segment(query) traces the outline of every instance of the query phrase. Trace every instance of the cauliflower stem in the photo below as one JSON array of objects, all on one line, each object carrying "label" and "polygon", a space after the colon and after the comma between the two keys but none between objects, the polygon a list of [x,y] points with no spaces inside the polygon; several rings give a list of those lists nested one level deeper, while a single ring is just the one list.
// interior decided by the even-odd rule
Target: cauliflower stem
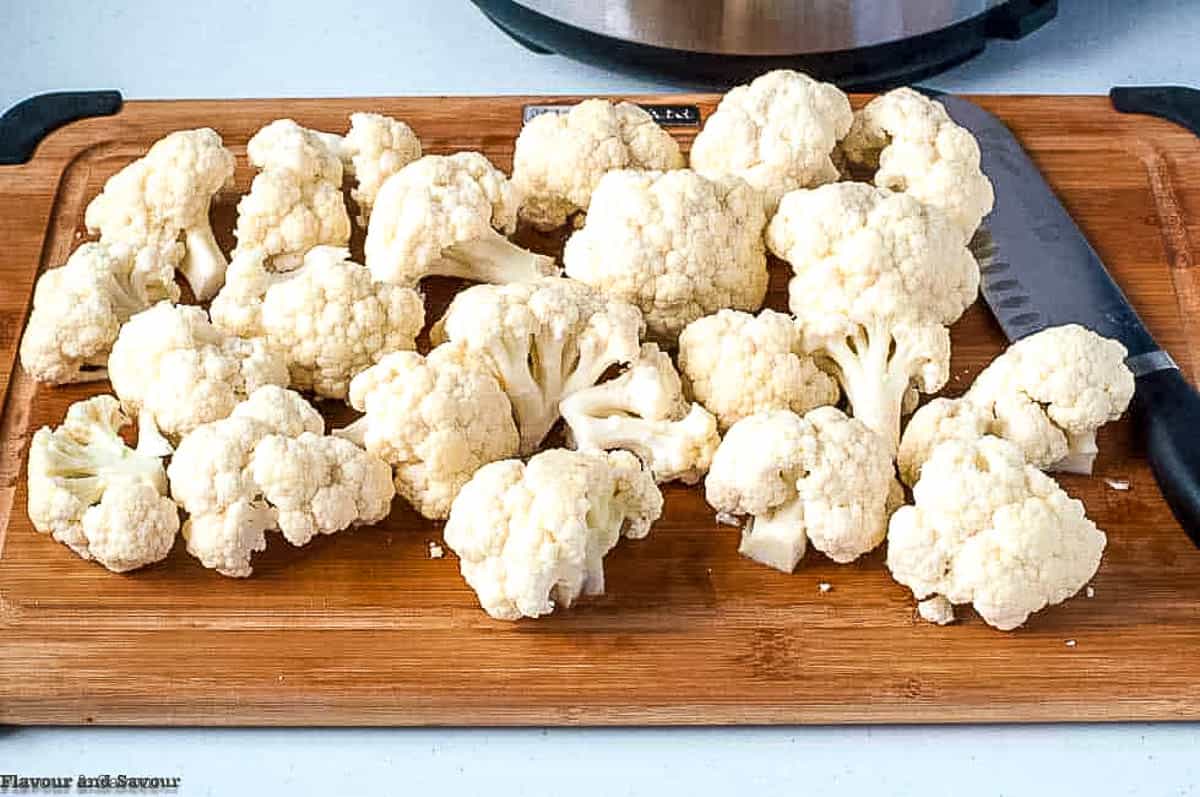
[{"label": "cauliflower stem", "polygon": [[558,338],[548,335],[516,340],[507,336],[499,336],[489,341],[485,350],[495,365],[512,403],[516,417],[520,420],[521,454],[533,453],[559,418],[558,399],[594,385],[609,367],[622,359],[619,355],[589,338],[583,348],[578,347],[579,340],[573,337]]},{"label": "cauliflower stem", "polygon": [[854,416],[881,435],[895,451],[900,437],[900,423],[904,398],[921,363],[928,355],[919,349],[905,345],[905,336],[896,336],[883,319],[876,323],[856,327],[843,339],[830,340],[822,351],[836,367],[835,374],[847,396]]},{"label": "cauliflower stem", "polygon": [[609,450],[617,448],[631,451],[641,459],[660,483],[677,479],[689,484],[695,484],[707,471],[720,440],[715,417],[698,404],[688,405],[683,396],[681,383],[669,357],[654,344],[645,344],[638,360],[621,376],[592,387],[573,392],[559,406],[569,430],[569,436],[576,448]]},{"label": "cauliflower stem", "polygon": [[46,436],[46,451],[47,475],[70,480],[72,493],[85,503],[94,504],[100,500],[109,484],[116,478],[126,476],[149,483],[156,483],[162,480],[162,463],[146,440],[140,441],[136,449],[129,449],[117,435],[95,434],[85,444],[57,434]]},{"label": "cauliflower stem", "polygon": [[333,430],[332,434],[337,437],[346,440],[364,448],[366,447],[366,436],[369,426],[369,421],[368,416],[364,415],[357,420],[343,427]]},{"label": "cauliflower stem", "polygon": [[228,262],[221,250],[205,214],[204,223],[188,229],[185,233],[185,244],[186,254],[180,266],[180,270],[198,301],[207,301],[213,298],[223,286]]},{"label": "cauliflower stem", "polygon": [[1068,450],[1067,455],[1055,462],[1048,468],[1053,471],[1083,475],[1091,475],[1099,451],[1095,429],[1075,434],[1067,432]]},{"label": "cauliflower stem", "polygon": [[431,264],[428,273],[438,275],[496,284],[515,282],[527,282],[555,273],[554,258],[531,252],[516,245],[499,232],[490,229],[479,238],[458,243],[444,250],[441,257]]},{"label": "cauliflower stem", "polygon": [[807,546],[807,535],[805,529],[803,501],[798,497],[766,513],[752,516],[744,528],[738,552],[755,561],[786,573],[792,573],[805,554]]}]

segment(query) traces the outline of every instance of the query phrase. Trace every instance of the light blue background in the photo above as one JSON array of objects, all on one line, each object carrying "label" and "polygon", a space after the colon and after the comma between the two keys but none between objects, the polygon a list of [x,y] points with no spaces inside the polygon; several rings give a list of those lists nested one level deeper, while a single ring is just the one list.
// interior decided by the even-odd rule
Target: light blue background
[{"label": "light blue background", "polygon": [[[523,730],[250,730],[0,729],[0,773],[181,775],[184,795],[449,795],[504,794],[623,795],[657,791],[688,794],[818,794],[832,790],[863,795],[1034,795],[1192,794],[1197,780],[1200,725],[1105,725],[1101,726]],[[464,0],[285,0],[173,2],[94,0],[0,0],[0,108],[40,91],[74,88],[120,88],[129,98],[394,95],[424,93],[635,92],[670,87],[610,74],[554,56],[534,56],[499,33]],[[950,91],[1100,93],[1117,83],[1200,83],[1200,2],[1189,0],[1062,0],[1059,19],[1021,43],[994,42],[983,56],[927,83]]]}]

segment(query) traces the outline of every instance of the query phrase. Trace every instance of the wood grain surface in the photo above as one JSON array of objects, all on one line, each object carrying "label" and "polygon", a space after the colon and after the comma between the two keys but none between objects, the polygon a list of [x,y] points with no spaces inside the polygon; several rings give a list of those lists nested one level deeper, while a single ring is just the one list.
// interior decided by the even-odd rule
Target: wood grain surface
[{"label": "wood grain surface", "polygon": [[[243,724],[652,724],[1200,719],[1200,558],[1168,513],[1127,420],[1104,429],[1096,478],[1066,477],[1061,481],[1109,536],[1108,552],[1094,582],[1095,594],[1037,614],[1021,631],[998,633],[965,609],[958,624],[939,628],[916,620],[911,595],[887,576],[881,551],[843,567],[811,552],[794,575],[782,575],[737,556],[738,530],[716,524],[698,489],[667,488],[665,516],[644,541],[623,541],[606,560],[608,594],[538,621],[503,623],[488,620],[459,576],[454,557],[430,560],[426,545],[441,532],[400,503],[378,528],[349,531],[296,550],[275,536],[248,580],[228,580],[200,567],[179,545],[165,562],[128,576],[110,574],[33,531],[26,517],[23,465],[28,438],[41,425],[59,423],[68,404],[107,387],[36,388],[14,362],[36,275],[63,260],[84,235],[83,208],[106,178],[170,130],[207,125],[216,128],[239,157],[238,191],[250,183],[244,143],[261,124],[284,115],[322,129],[343,130],[350,110],[376,110],[409,120],[431,153],[478,148],[508,169],[523,104],[575,98],[429,98],[132,102],[114,117],[79,122],[51,134],[28,165],[0,168],[0,384],[5,394],[0,442],[0,723]],[[1166,122],[1117,114],[1096,97],[977,97],[1013,127],[1162,343],[1194,378],[1200,357],[1200,288],[1193,244],[1200,232],[1200,142]],[[998,328],[980,303],[954,327],[954,376],[947,393],[957,393],[1004,344]],[[228,249],[237,195],[231,192],[213,210],[219,239]],[[786,268],[774,262],[770,307],[785,308]],[[431,318],[441,311],[453,283],[428,285]],[[712,96],[672,96],[645,101],[695,102],[708,112]],[[527,235],[524,240],[553,251],[561,242]],[[1105,477],[1130,481],[1125,492],[1106,486]],[[685,144],[696,129],[674,128]]]}]

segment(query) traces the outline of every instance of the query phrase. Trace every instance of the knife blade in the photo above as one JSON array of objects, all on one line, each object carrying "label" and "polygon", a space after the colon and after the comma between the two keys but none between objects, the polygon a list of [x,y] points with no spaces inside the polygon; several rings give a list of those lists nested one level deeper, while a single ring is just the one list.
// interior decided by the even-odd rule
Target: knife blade
[{"label": "knife blade", "polygon": [[1148,459],[1168,504],[1193,542],[1200,548],[1200,393],[1186,381],[1170,356],[1160,348],[1095,251],[1014,135],[997,117],[969,101],[952,95],[936,94],[953,120],[974,134],[981,148],[981,165],[995,188],[995,206],[971,244],[981,265],[983,296],[1008,338],[1014,341],[1050,326],[1075,323],[1123,343],[1128,351],[1127,363],[1136,377],[1135,414],[1146,434]]},{"label": "knife blade", "polygon": [[981,166],[995,188],[995,206],[971,247],[980,261],[982,294],[1009,339],[1014,341],[1050,326],[1078,323],[1102,335],[1124,343],[1133,361],[1161,350],[1084,235],[1049,186],[1021,144],[998,118],[971,102],[952,95],[938,97],[954,121],[972,132],[981,146]]}]

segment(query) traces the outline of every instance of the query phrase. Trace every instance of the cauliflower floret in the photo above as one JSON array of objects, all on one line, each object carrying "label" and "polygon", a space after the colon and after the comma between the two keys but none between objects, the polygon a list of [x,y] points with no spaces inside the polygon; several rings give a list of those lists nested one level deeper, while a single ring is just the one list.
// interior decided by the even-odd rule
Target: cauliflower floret
[{"label": "cauliflower floret", "polygon": [[123,244],[86,243],[75,250],[64,265],[45,272],[36,283],[31,314],[20,347],[21,366],[37,381],[60,384],[107,379],[106,362],[121,325],[131,316],[162,299],[177,300],[181,292],[175,283],[173,266],[160,260],[158,273],[136,271],[136,251]]},{"label": "cauliflower floret", "polygon": [[227,335],[244,338],[258,338],[264,336],[262,321],[262,307],[267,293],[270,288],[293,272],[273,272],[267,268],[264,254],[260,249],[242,249],[234,255],[227,271],[225,284],[210,304],[209,313],[213,326]]},{"label": "cauliflower floret", "polygon": [[595,189],[585,225],[567,241],[563,257],[567,275],[585,282],[607,295],[633,304],[642,309],[651,338],[673,347],[679,332],[692,321],[723,308],[758,310],[765,296],[768,275],[762,236],[765,219],[761,198],[746,182],[736,177],[706,178],[688,169],[665,172],[611,171],[604,175]]},{"label": "cauliflower floret", "polygon": [[178,506],[155,485],[139,481],[117,480],[106,490],[100,503],[88,509],[82,517],[82,528],[90,557],[114,572],[125,572],[160,561],[170,553],[180,526]]},{"label": "cauliflower floret", "polygon": [[162,302],[130,318],[120,331],[109,358],[108,369],[113,388],[127,410],[138,416],[144,430],[149,425],[171,438],[178,438],[201,424],[227,417],[238,403],[261,385],[288,385],[288,373],[282,356],[260,339],[227,338],[211,324],[202,308]]},{"label": "cauliflower floret", "polygon": [[84,559],[92,559],[115,572],[126,572],[164,559],[170,551],[179,528],[178,508],[166,494],[166,480],[161,459],[140,448],[131,450],[120,437],[120,430],[130,422],[113,396],[103,395],[70,405],[62,426],[53,430],[46,426],[33,435],[28,462],[28,514],[35,529],[66,545]]},{"label": "cauliflower floret", "polygon": [[1077,324],[1048,328],[1014,343],[979,375],[968,392],[968,401],[991,409],[995,419],[989,432],[1019,445],[1029,462],[1040,468],[1078,473],[1090,473],[1097,452],[1096,433],[1099,427],[1120,417],[1130,403],[1136,386],[1132,371],[1124,364],[1128,351],[1118,341],[1107,339]]},{"label": "cauliflower floret", "polygon": [[962,400],[937,399],[916,413],[905,430],[898,459],[902,477],[910,486],[918,478],[921,467],[937,444],[948,439],[972,440],[989,433],[1018,445],[1028,463],[1044,470],[1090,474],[1097,453],[1096,434],[1101,426],[1120,417],[1131,401],[1135,387],[1134,376],[1124,362],[1128,351],[1118,342],[1103,337],[1077,324],[1048,328],[1016,342],[981,372]]},{"label": "cauliflower floret", "polygon": [[387,516],[395,492],[389,465],[347,440],[310,433],[304,433],[294,438],[274,434],[263,438],[255,448],[249,464],[251,477],[259,487],[265,500],[276,509],[278,526],[286,539],[295,546],[303,546],[318,534],[331,534],[349,527],[377,522]]},{"label": "cauliflower floret", "polygon": [[203,566],[228,577],[244,578],[252,574],[251,559],[253,554],[266,549],[266,532],[275,529],[277,522],[275,510],[260,501],[241,501],[233,504],[223,511],[189,517],[182,530],[188,553],[198,559]]},{"label": "cauliflower floret", "polygon": [[521,282],[555,273],[554,259],[524,250],[504,237],[514,231],[520,196],[508,179],[480,152],[461,152],[448,156],[425,156],[401,169],[386,180],[377,195],[365,243],[366,264],[378,280],[412,287],[426,276],[438,275],[491,283]]},{"label": "cauliflower floret", "polygon": [[641,458],[659,483],[676,480],[689,484],[697,483],[707,471],[720,440],[715,417],[698,404],[688,404],[683,395],[681,380],[669,357],[654,344],[644,344],[639,356],[622,375],[601,384],[575,392],[562,401],[561,410],[568,427],[572,447],[581,450],[627,449]]},{"label": "cauliflower floret", "polygon": [[877,186],[907,193],[944,211],[966,242],[970,240],[983,219],[992,209],[994,198],[993,186],[980,169],[980,149],[973,135],[953,121],[940,103],[904,86],[877,97],[855,114],[854,122],[842,144],[843,153],[850,164],[876,170],[873,183]]},{"label": "cauliflower floret", "polygon": [[921,466],[927,461],[934,448],[942,442],[952,439],[967,441],[977,439],[987,434],[991,421],[990,413],[974,404],[960,399],[936,398],[916,411],[906,426],[897,452],[897,466],[901,480],[910,487],[915,484],[920,475]]},{"label": "cauliflower floret", "polygon": [[220,135],[209,128],[173,132],[151,146],[147,154],[109,178],[102,191],[86,208],[85,221],[90,232],[99,233],[105,245],[123,243],[138,252],[137,271],[149,272],[155,281],[163,267],[180,268],[198,301],[207,301],[221,288],[227,262],[214,237],[208,214],[212,200],[219,191],[233,187],[235,156],[223,146]]},{"label": "cauliflower floret", "polygon": [[884,539],[890,506],[895,499],[891,456],[884,441],[856,418],[849,418],[834,407],[819,407],[802,416],[787,410],[762,412],[744,418],[730,428],[716,452],[705,484],[707,502],[720,512],[752,516],[743,531],[739,553],[783,572],[791,572],[805,553],[808,541],[835,561],[844,564],[875,548]]},{"label": "cauliflower floret", "polygon": [[755,316],[741,311],[723,310],[692,322],[680,334],[678,358],[680,369],[693,397],[716,416],[721,430],[726,430],[740,419],[761,411],[786,409],[802,414],[816,407],[835,403],[841,394],[836,381],[817,367],[813,359],[803,349],[803,334],[789,315],[767,309]]},{"label": "cauliflower floret", "polygon": [[519,439],[508,397],[486,367],[455,343],[438,346],[426,358],[414,352],[391,353],[350,381],[349,404],[366,415],[338,433],[392,465],[396,491],[428,519],[447,518],[454,497],[477,469],[487,463],[516,455]]},{"label": "cauliflower floret", "polygon": [[759,76],[749,84],[735,87],[725,95],[696,138],[690,152],[690,167],[705,175],[733,174],[741,177],[763,193],[767,213],[773,212],[783,194],[798,188],[815,187],[838,179],[838,170],[831,157],[837,143],[851,128],[853,113],[847,96],[834,85],[817,81],[801,73],[789,70],[776,70]]},{"label": "cauliflower floret", "polygon": [[295,438],[307,433],[319,435],[324,432],[324,420],[299,394],[272,385],[257,389],[226,418],[199,426],[182,438],[167,470],[172,496],[191,515],[182,528],[188,551],[204,565],[232,578],[251,575],[251,553],[266,549],[265,531],[278,528],[277,510],[267,503],[254,476],[251,461],[258,443],[275,434]]},{"label": "cauliflower floret", "polygon": [[339,151],[347,172],[355,177],[356,185],[350,192],[359,209],[358,222],[366,227],[380,187],[394,173],[422,156],[421,144],[413,130],[404,122],[380,114],[358,112],[350,115],[351,126],[345,137],[341,139]]},{"label": "cauliflower floret", "polygon": [[542,231],[562,227],[573,213],[587,210],[593,190],[605,172],[623,168],[667,171],[684,167],[685,161],[674,138],[656,123],[644,109],[630,102],[613,103],[597,98],[578,103],[564,114],[543,113],[524,125],[516,141],[513,159],[513,183],[523,197],[519,213],[521,218]]},{"label": "cauliflower floret", "polygon": [[1007,441],[987,436],[972,441],[950,440],[936,446],[913,490],[915,505],[902,507],[893,515],[889,524],[887,566],[896,580],[911,589],[918,600],[941,594],[953,604],[971,603],[988,624],[1005,631],[1022,625],[1029,615],[1049,605],[1060,603],[1080,590],[1097,571],[1107,538],[1085,515],[1082,503],[1069,497],[1053,480],[1025,461],[1020,450]]},{"label": "cauliflower floret", "polygon": [[238,254],[230,268],[227,283],[211,307],[214,326],[229,334],[262,336],[269,347],[281,353],[289,369],[291,386],[323,397],[345,399],[350,379],[390,352],[415,349],[415,339],[424,324],[424,302],[415,290],[375,281],[368,269],[349,260],[349,252],[343,248],[319,246],[309,250],[300,269],[280,274],[270,274],[257,250]]},{"label": "cauliflower floret", "polygon": [[261,250],[271,271],[286,271],[298,266],[309,249],[319,245],[346,246],[350,237],[350,222],[341,188],[343,169],[340,158],[319,133],[300,126],[291,119],[279,119],[262,128],[248,141],[247,152],[250,162],[261,170],[252,183],[250,192],[240,199],[235,234],[239,243],[234,255],[248,249]]},{"label": "cauliflower floret", "polygon": [[628,452],[577,452],[555,449],[533,456],[527,464],[511,459],[483,466],[462,489],[455,501],[443,533],[446,543],[459,556],[462,575],[476,593],[483,609],[495,619],[511,620],[548,614],[558,606],[569,608],[580,595],[602,595],[605,587],[603,559],[621,537],[644,538],[662,510],[662,496],[648,471]]},{"label": "cauliflower floret", "polygon": [[463,343],[472,353],[488,364],[511,401],[520,433],[522,455],[535,451],[559,417],[559,401],[576,391],[594,385],[611,366],[636,359],[643,325],[640,312],[629,303],[607,298],[582,282],[549,276],[538,281],[497,286],[478,285],[459,293],[429,335],[435,345],[449,340]]},{"label": "cauliflower floret", "polygon": [[883,436],[893,452],[898,444],[902,406],[911,386],[927,394],[940,389],[948,379],[950,346],[948,327],[977,297],[980,276],[978,264],[943,214],[911,197],[859,183],[837,183],[787,194],[767,229],[767,243],[773,252],[790,263],[795,274],[789,285],[789,305],[804,335],[804,349],[813,352],[840,383],[856,417]]},{"label": "cauliflower floret", "polygon": [[294,391],[275,385],[266,385],[256,389],[244,400],[235,407],[230,417],[253,420],[268,427],[271,434],[296,437],[306,432],[318,435],[324,434],[325,426],[323,418],[304,398]]}]

